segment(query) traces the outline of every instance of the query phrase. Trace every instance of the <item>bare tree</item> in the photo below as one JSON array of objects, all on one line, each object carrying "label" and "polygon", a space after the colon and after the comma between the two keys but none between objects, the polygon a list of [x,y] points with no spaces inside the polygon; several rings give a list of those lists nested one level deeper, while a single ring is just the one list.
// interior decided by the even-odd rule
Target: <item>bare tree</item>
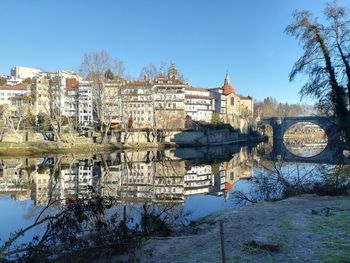
[{"label": "bare tree", "polygon": [[10,131],[17,139],[17,143],[22,143],[23,138],[22,137],[19,133],[20,132],[20,128],[24,120],[25,116],[25,110],[23,106],[17,106],[16,109],[10,106],[7,107],[6,106],[2,114],[3,119],[6,126]]},{"label": "bare tree", "polygon": [[115,80],[117,81],[121,80],[125,78],[125,69],[124,62],[121,60],[117,58],[114,58],[111,64],[111,69],[114,75]]},{"label": "bare tree", "polygon": [[156,78],[156,77],[160,75],[160,72],[155,64],[151,63],[146,66],[144,66],[141,70],[140,75],[139,73],[139,78],[142,79],[146,78],[150,80],[150,81],[154,81]]},{"label": "bare tree", "polygon": [[87,53],[84,54],[82,62],[80,68],[80,72],[85,79],[93,82],[94,83],[98,83],[104,80],[104,74],[109,68],[110,70],[110,56],[107,50],[102,50],[100,51],[94,51]]},{"label": "bare tree", "polygon": [[106,90],[106,71],[112,71],[113,73],[114,81],[120,82],[124,77],[125,71],[124,63],[120,59],[116,58],[112,60],[109,54],[105,49],[101,51],[95,51],[85,54],[80,69],[80,71],[85,78],[91,82],[92,88],[92,102],[93,114],[99,124],[102,135],[102,142],[104,142],[107,134],[110,129],[113,112],[111,110],[111,106],[115,106],[118,94]]},{"label": "bare tree", "polygon": [[[293,81],[298,74],[306,74],[310,80],[302,87],[300,92],[302,96],[311,96],[317,99],[320,107],[332,113],[341,120],[341,128],[345,133],[349,141],[350,139],[350,116],[348,108],[349,102],[346,95],[346,90],[343,84],[343,78],[344,66],[346,71],[348,59],[340,53],[343,49],[339,37],[339,32],[346,32],[349,26],[343,23],[344,27],[341,31],[337,23],[339,14],[344,14],[343,9],[340,9],[334,4],[327,6],[325,13],[333,21],[333,25],[329,26],[318,23],[309,11],[296,11],[293,16],[295,21],[286,28],[286,33],[300,40],[303,45],[304,53],[302,57],[296,62],[290,74],[290,80]],[[343,65],[339,65],[339,54]],[[330,34],[330,32],[335,32],[335,34]],[[338,48],[339,53],[335,52]],[[335,45],[336,49],[332,47]]]}]

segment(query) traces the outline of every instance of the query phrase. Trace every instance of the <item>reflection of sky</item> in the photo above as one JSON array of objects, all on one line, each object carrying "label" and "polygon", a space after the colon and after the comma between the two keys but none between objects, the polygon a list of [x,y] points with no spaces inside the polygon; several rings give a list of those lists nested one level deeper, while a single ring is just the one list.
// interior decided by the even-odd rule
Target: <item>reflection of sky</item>
[{"label": "reflection of sky", "polygon": [[[19,229],[30,225],[34,218],[30,216],[32,212],[34,206],[34,202],[32,200],[20,201],[16,201],[8,197],[2,197],[0,200],[0,209],[1,213],[0,220],[0,239],[4,240],[8,239],[9,235]],[[27,235],[20,240],[22,241],[28,241],[32,235]]]},{"label": "reflection of sky", "polygon": [[201,195],[193,196],[185,200],[185,210],[191,212],[190,219],[193,220],[206,216],[211,213],[231,208],[235,206],[235,204],[229,196],[233,194],[231,193],[238,190],[241,191],[246,192],[248,187],[249,181],[244,180],[240,180],[240,181],[236,183],[234,190],[230,192],[226,201],[223,195],[219,196],[205,195]]}]

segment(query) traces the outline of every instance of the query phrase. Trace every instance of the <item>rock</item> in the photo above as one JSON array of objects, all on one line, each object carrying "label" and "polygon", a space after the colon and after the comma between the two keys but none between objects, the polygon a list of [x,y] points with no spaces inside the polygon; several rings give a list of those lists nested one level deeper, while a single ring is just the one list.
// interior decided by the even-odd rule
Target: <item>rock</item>
[{"label": "rock", "polygon": [[274,242],[263,237],[258,237],[254,239],[253,239],[245,244],[248,246],[249,246],[272,252],[279,252],[281,248],[281,245]]}]

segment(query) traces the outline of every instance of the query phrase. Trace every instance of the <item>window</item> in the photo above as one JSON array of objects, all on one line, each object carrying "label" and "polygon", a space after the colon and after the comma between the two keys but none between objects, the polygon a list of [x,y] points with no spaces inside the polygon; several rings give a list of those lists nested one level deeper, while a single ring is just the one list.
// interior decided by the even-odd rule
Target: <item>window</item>
[{"label": "window", "polygon": [[234,105],[234,97],[231,97],[231,105]]}]

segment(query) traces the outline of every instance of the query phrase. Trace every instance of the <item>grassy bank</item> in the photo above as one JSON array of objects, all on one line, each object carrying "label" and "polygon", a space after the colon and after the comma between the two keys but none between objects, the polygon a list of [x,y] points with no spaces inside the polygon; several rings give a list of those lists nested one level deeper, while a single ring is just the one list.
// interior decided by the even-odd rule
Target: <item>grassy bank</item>
[{"label": "grassy bank", "polygon": [[[119,150],[128,149],[132,149],[137,150],[154,148],[159,149],[163,149],[175,147],[179,147],[175,144],[161,143],[134,143],[120,144],[116,144],[82,143],[69,143],[46,141],[35,141],[37,142],[13,143],[0,143],[0,156],[29,156],[51,154],[58,154],[81,153],[98,153]],[[262,139],[261,137],[252,137],[247,135],[243,135],[238,138],[237,143],[244,142],[254,141],[258,141]]]},{"label": "grassy bank", "polygon": [[37,142],[17,143],[19,144],[13,143],[0,143],[0,156],[11,156],[24,155],[28,156],[46,154],[57,154],[76,153],[80,153],[101,152],[110,151],[118,149],[115,145],[88,144],[78,144],[74,145],[65,143],[51,142],[42,142]]},{"label": "grassy bank", "polygon": [[141,262],[221,262],[221,255],[219,225],[221,219],[224,225],[224,243],[226,255],[226,262],[349,262],[350,256],[350,196],[329,197],[325,196],[305,195],[291,198],[281,201],[268,203],[264,202],[244,208],[228,210],[210,215],[182,229],[177,236],[160,239],[151,239],[144,243],[140,256]]}]

